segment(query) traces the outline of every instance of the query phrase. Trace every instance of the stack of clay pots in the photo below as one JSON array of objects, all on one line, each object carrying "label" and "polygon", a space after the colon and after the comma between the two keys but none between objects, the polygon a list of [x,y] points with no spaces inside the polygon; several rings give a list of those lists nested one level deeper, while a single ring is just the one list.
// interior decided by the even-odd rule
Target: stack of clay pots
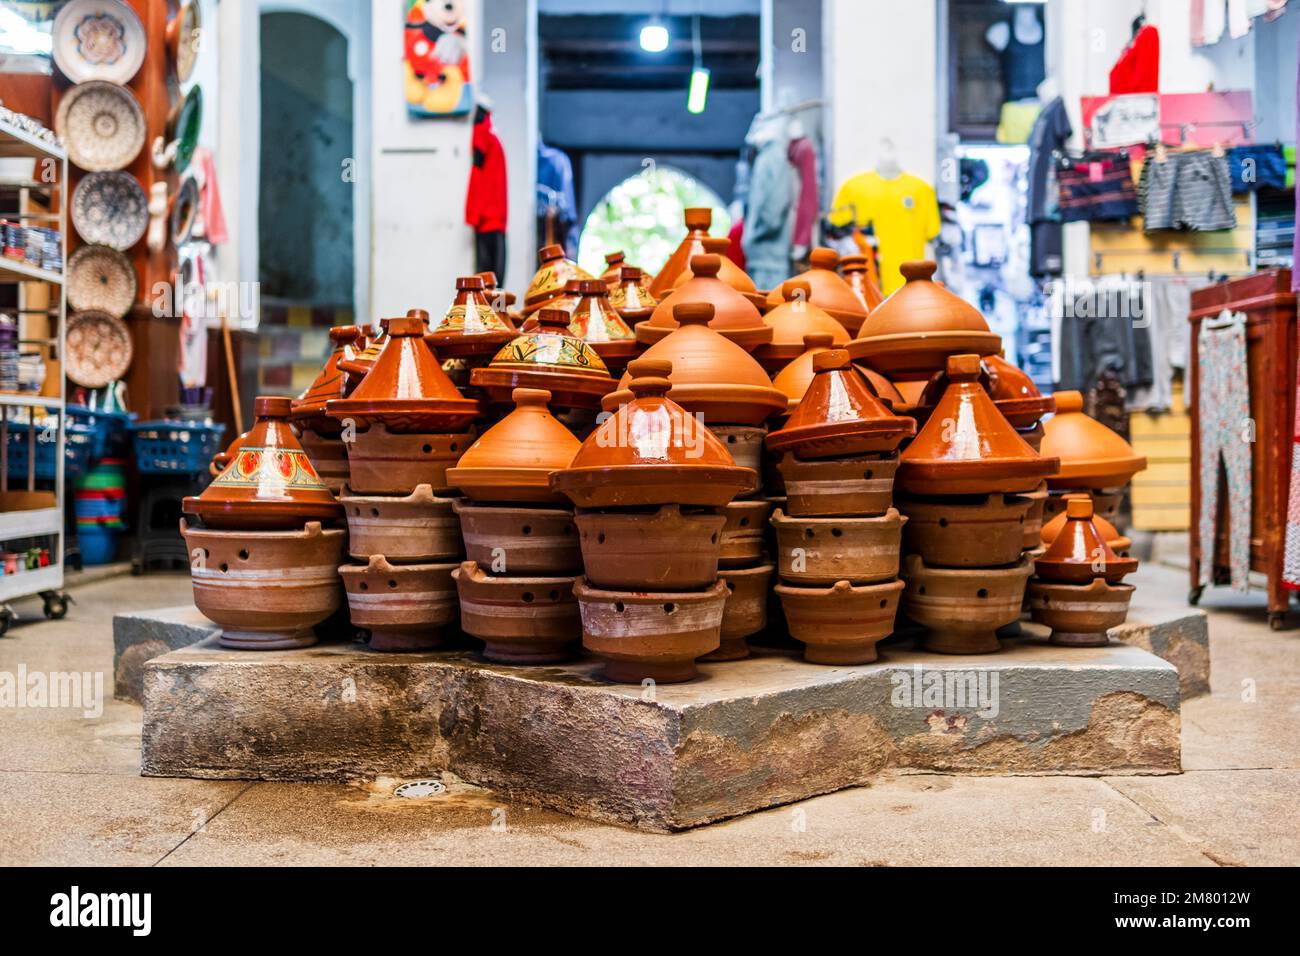
[{"label": "stack of clay pots", "polygon": [[642,357],[629,365],[628,399],[587,438],[568,468],[553,473],[550,486],[575,503],[584,571],[572,587],[580,606],[584,647],[604,660],[606,678],[622,682],[690,680],[696,673],[696,659],[719,649],[728,588],[717,576],[724,518],[718,509],[755,487],[754,471],[736,465],[724,445],[689,412],[667,397],[673,367],[668,361]]},{"label": "stack of clay pots", "polygon": [[347,483],[349,472],[346,445],[342,439],[340,423],[325,414],[326,403],[332,399],[345,397],[350,392],[350,384],[339,363],[355,360],[365,346],[364,336],[356,325],[330,328],[329,336],[333,346],[324,366],[310,386],[292,402],[290,418],[298,430],[301,444],[319,475],[336,496]]},{"label": "stack of clay pots", "polygon": [[912,419],[896,416],[878,400],[843,349],[826,349],[811,355],[813,378],[784,427],[768,436],[768,447],[782,455],[779,466],[784,479],[787,510],[777,509],[770,518],[777,536],[779,594],[791,636],[804,643],[806,660],[827,664],[859,664],[876,660],[876,643],[892,632],[902,584],[897,578],[902,534],[906,520],[892,505],[893,476],[898,466],[897,447],[916,430]]},{"label": "stack of clay pots", "polygon": [[1121,583],[1124,577],[1136,570],[1138,561],[1114,554],[1094,521],[1093,504],[1088,495],[1071,495],[1066,499],[1065,522],[1050,547],[1035,562],[1036,578],[1029,583],[1028,600],[1033,620],[1052,628],[1050,643],[1067,646],[1102,646],[1108,642],[1107,630],[1125,621],[1134,586]]},{"label": "stack of clay pots", "polygon": [[184,498],[181,510],[202,523],[192,528],[183,517],[179,527],[189,549],[195,604],[204,615],[222,628],[220,643],[231,648],[267,650],[301,647],[316,643],[314,629],[341,606],[338,569],[348,532],[331,526],[343,510],[315,470],[287,422],[292,403],[288,397],[258,397],[255,403],[256,423],[231,454],[233,458],[200,496]]},{"label": "stack of clay pots", "polygon": [[1056,414],[1045,423],[1042,441],[1043,454],[1060,457],[1060,470],[1048,482],[1051,493],[1047,502],[1047,515],[1053,518],[1065,509],[1065,496],[1073,492],[1086,492],[1092,497],[1095,513],[1111,521],[1117,520],[1125,489],[1135,474],[1145,469],[1148,463],[1121,436],[1085,413],[1082,394],[1077,391],[1055,392]]},{"label": "stack of clay pots", "polygon": [[350,526],[349,554],[357,563],[340,568],[347,592],[352,624],[369,632],[372,650],[422,650],[442,645],[453,632],[456,619],[455,586],[451,577],[461,550],[459,523],[453,511],[447,472],[473,440],[468,428],[479,410],[478,402],[462,397],[423,338],[426,326],[419,315],[383,320],[387,332],[382,349],[350,397],[330,401],[325,409],[349,434],[350,484],[340,497]]},{"label": "stack of clay pots", "polygon": [[460,600],[461,630],[484,642],[483,656],[495,662],[536,664],[562,661],[574,653],[581,626],[572,584],[583,565],[572,511],[564,498],[550,489],[550,473],[569,466],[581,443],[548,412],[549,390],[517,387],[512,393],[515,409],[478,439],[448,473],[448,480],[466,496],[456,502],[468,560],[452,573]]},{"label": "stack of clay pots", "polygon": [[[802,301],[813,305],[840,324],[843,330],[850,335],[856,334],[868,315],[868,308],[845,279],[836,271],[840,261],[838,253],[832,248],[814,248],[809,255],[810,268],[789,280],[778,289],[771,290],[766,297],[767,309],[775,309],[792,299],[785,286],[791,281],[805,289],[801,297]],[[797,345],[802,339],[796,338],[792,341]],[[782,361],[788,361],[792,356],[788,356]]]}]

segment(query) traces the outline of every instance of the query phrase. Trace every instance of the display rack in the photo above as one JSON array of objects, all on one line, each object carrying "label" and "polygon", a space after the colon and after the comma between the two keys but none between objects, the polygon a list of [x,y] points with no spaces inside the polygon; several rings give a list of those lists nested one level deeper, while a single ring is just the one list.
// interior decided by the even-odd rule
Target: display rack
[{"label": "display rack", "polygon": [[[58,396],[0,392],[0,545],[27,538],[53,538],[48,566],[0,575],[0,635],[7,630],[14,616],[7,602],[38,593],[44,600],[44,615],[56,619],[66,614],[68,597],[64,592],[65,414],[65,385],[59,360],[47,364],[57,377]],[[49,359],[63,359],[66,327],[67,198],[68,166],[66,151],[0,119],[0,158],[26,158],[41,164],[52,160],[57,166],[57,177],[40,176],[19,184],[20,208],[5,212],[6,218],[58,225],[62,253],[60,270],[54,271],[0,255],[0,284],[46,283],[57,296],[57,305],[50,299],[48,313],[57,326],[45,342]],[[10,426],[26,422],[26,478],[21,489],[12,488],[9,476]],[[37,489],[38,444],[54,440],[55,444],[52,476],[53,492]],[[47,213],[31,213],[26,207],[30,199],[43,198]],[[53,431],[49,434],[35,427],[39,418],[53,418]],[[20,305],[26,296],[19,293]]]}]

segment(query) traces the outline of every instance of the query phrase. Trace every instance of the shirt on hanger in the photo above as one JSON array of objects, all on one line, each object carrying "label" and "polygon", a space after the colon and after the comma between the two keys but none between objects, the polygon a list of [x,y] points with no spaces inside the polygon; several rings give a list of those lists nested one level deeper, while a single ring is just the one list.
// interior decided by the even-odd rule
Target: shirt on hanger
[{"label": "shirt on hanger", "polygon": [[1109,75],[1109,94],[1115,95],[1158,92],[1159,80],[1159,55],[1160,49],[1158,29],[1148,24],[1142,26],[1112,68]]},{"label": "shirt on hanger", "polygon": [[1058,191],[1054,173],[1053,152],[1062,148],[1073,132],[1063,99],[1057,96],[1044,107],[1038,116],[1029,137],[1030,155],[1028,175],[1027,220],[1031,225],[1038,222],[1059,220]]},{"label": "shirt on hanger", "polygon": [[840,186],[833,203],[833,208],[853,207],[856,224],[860,226],[871,224],[878,239],[882,290],[887,296],[903,284],[900,267],[903,262],[925,258],[927,242],[938,236],[941,226],[938,204],[933,186],[918,177],[905,172],[889,180],[872,170],[851,177]]}]

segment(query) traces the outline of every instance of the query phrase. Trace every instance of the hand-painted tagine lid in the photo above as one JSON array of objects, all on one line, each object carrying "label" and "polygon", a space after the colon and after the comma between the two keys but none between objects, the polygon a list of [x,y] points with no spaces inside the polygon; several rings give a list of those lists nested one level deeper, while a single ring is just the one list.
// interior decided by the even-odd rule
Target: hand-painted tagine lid
[{"label": "hand-painted tagine lid", "polygon": [[[998,355],[982,358],[980,382],[989,393],[998,409],[1016,429],[1032,428],[1042,416],[1055,410],[1055,400],[1049,396],[1043,396],[1028,375]],[[918,401],[918,419],[923,421],[928,416],[948,385],[947,369],[934,374],[926,385]]]},{"label": "hand-painted tagine lid", "polygon": [[1138,561],[1131,558],[1122,558],[1114,553],[1093,521],[1093,504],[1090,498],[1080,495],[1067,498],[1064,525],[1048,549],[1035,562],[1036,573],[1042,580],[1054,583],[1087,585],[1097,578],[1104,578],[1109,584],[1115,584],[1137,569]]},{"label": "hand-painted tagine lid", "polygon": [[328,401],[326,409],[330,416],[343,422],[351,420],[359,427],[382,422],[390,432],[423,433],[443,433],[457,430],[472,421],[479,409],[478,402],[463,397],[442,369],[438,359],[422,339],[426,327],[421,318],[409,316],[383,320],[388,333],[381,351],[369,372],[349,397]]},{"label": "hand-painted tagine lid", "polygon": [[650,294],[642,269],[631,266],[623,266],[614,281],[610,284],[609,295],[610,303],[626,323],[633,325],[652,316],[657,300]]},{"label": "hand-painted tagine lid", "polygon": [[650,292],[658,300],[664,299],[671,291],[678,277],[688,269],[691,258],[705,253],[703,241],[707,236],[712,223],[712,212],[710,208],[692,207],[684,209],[684,218],[687,234],[650,284]]},{"label": "hand-painted tagine lid", "polygon": [[841,257],[839,264],[841,274],[869,315],[885,299],[882,291],[870,275],[867,256],[863,253]]},{"label": "hand-painted tagine lid", "polygon": [[[674,313],[677,328],[646,351],[643,358],[667,360],[672,366],[670,399],[690,412],[701,414],[708,425],[756,425],[785,410],[787,402],[783,393],[773,385],[760,365],[740,346],[711,327],[714,310],[709,302],[688,302],[675,306]],[[612,411],[632,400],[629,372],[619,383],[619,390],[606,396],[602,404],[605,411]]]},{"label": "hand-painted tagine lid", "polygon": [[564,494],[578,506],[592,508],[677,504],[718,507],[755,488],[758,480],[754,470],[737,466],[723,443],[693,415],[667,397],[672,369],[670,362],[643,358],[630,363],[632,400],[599,425],[585,441],[569,467],[552,475],[552,489]]},{"label": "hand-painted tagine lid", "polygon": [[523,313],[526,317],[541,308],[556,304],[565,299],[565,287],[571,279],[593,279],[591,275],[579,267],[576,262],[565,257],[563,248],[558,245],[547,245],[539,251],[540,264],[525,294]]},{"label": "hand-painted tagine lid", "polygon": [[608,287],[599,279],[570,280],[566,288],[566,296],[574,303],[570,313],[569,329],[571,334],[583,340],[597,352],[608,367],[621,368],[640,351],[633,331],[615,310],[610,300]]},{"label": "hand-painted tagine lid", "polygon": [[241,443],[230,462],[199,496],[183,499],[183,512],[199,517],[207,527],[216,529],[267,530],[301,529],[305,522],[325,520],[343,516],[342,508],[318,475],[286,421],[292,408],[289,397],[262,397],[255,399],[256,423]]},{"label": "hand-painted tagine lid", "polygon": [[[825,247],[813,249],[809,256],[810,269],[793,277],[792,280],[807,283],[809,291],[807,300],[839,322],[848,333],[855,332],[861,325],[867,314],[867,309],[854,293],[852,288],[837,271],[839,256],[835,250]],[[769,291],[766,302],[769,308],[779,307],[785,299],[780,288]]]},{"label": "hand-painted tagine lid", "polygon": [[802,459],[893,452],[904,439],[916,434],[916,423],[911,419],[894,415],[874,394],[860,374],[853,368],[848,351],[841,349],[830,349],[812,355],[813,379],[801,401],[789,418],[785,427],[768,435],[765,442],[771,451],[792,452]]},{"label": "hand-painted tagine lid", "polygon": [[933,281],[936,265],[932,260],[904,262],[901,269],[906,283],[877,307],[863,323],[849,349],[854,358],[893,378],[924,379],[944,368],[947,357],[956,354],[996,354],[1001,346],[1000,337],[991,331],[978,309]]},{"label": "hand-painted tagine lid", "polygon": [[1147,468],[1147,458],[1138,455],[1120,435],[1084,413],[1082,393],[1075,391],[1055,392],[1056,414],[1045,422],[1041,454],[1060,457],[1060,471],[1049,480],[1049,486],[1055,488],[1118,488],[1128,484],[1134,474]]},{"label": "hand-painted tagine lid", "polygon": [[[752,279],[728,255],[731,245],[730,238],[723,236],[718,237],[705,237],[701,241],[705,254],[718,256],[721,264],[718,273],[718,278],[741,294],[761,311],[765,311],[766,303],[765,294],[758,292]],[[694,276],[694,272],[689,268],[678,276],[674,283],[674,288],[680,286]]]},{"label": "hand-painted tagine lid", "polygon": [[598,409],[601,398],[615,389],[615,383],[601,358],[592,346],[569,333],[569,313],[559,309],[541,309],[533,316],[531,329],[519,334],[499,351],[488,366],[471,372],[471,384],[484,390],[493,402],[502,403],[510,400],[514,390],[519,387],[546,389],[551,393],[550,404],[555,407]]},{"label": "hand-painted tagine lid", "polygon": [[[1109,547],[1123,558],[1132,547],[1131,540],[1120,533],[1112,523],[1094,511],[1092,521]],[[1041,539],[1044,546],[1050,546],[1060,534],[1067,520],[1067,512],[1063,510],[1041,527]],[[1090,497],[1085,493],[1065,494],[1067,505],[1070,498],[1077,497]]]},{"label": "hand-painted tagine lid", "polygon": [[331,399],[345,397],[348,385],[346,373],[339,367],[340,361],[355,360],[365,345],[364,337],[358,326],[350,325],[333,327],[329,331],[332,349],[321,371],[310,385],[291,404],[290,419],[318,431],[323,429],[337,430],[337,423],[325,415],[325,405]]},{"label": "hand-painted tagine lid", "polygon": [[974,354],[952,356],[946,361],[949,384],[919,434],[902,453],[895,486],[905,492],[918,495],[945,495],[1031,492],[1057,470],[1058,459],[1040,456],[1017,434],[980,383],[980,357]]},{"label": "hand-painted tagine lid", "polygon": [[648,345],[658,342],[677,327],[673,309],[684,303],[709,303],[715,312],[710,327],[743,348],[750,351],[772,340],[772,330],[765,323],[758,309],[738,291],[720,279],[721,258],[713,254],[702,254],[691,259],[690,265],[693,275],[675,288],[657,305],[650,319],[637,325],[636,333],[639,341]]},{"label": "hand-painted tagine lid", "polygon": [[810,334],[825,333],[831,335],[834,348],[846,347],[850,337],[841,323],[810,301],[811,289],[808,281],[796,279],[786,281],[778,291],[784,298],[783,303],[763,316],[763,321],[772,330],[771,340],[754,350],[754,355],[766,369],[774,373],[799,356],[804,350],[804,337]]},{"label": "hand-painted tagine lid", "polygon": [[447,481],[470,498],[481,501],[520,502],[546,502],[563,501],[562,497],[550,489],[549,474],[569,465],[582,444],[569,430],[551,415],[547,407],[551,394],[544,389],[516,388],[511,395],[516,409],[483,434],[462,456],[455,467],[447,472]]},{"label": "hand-painted tagine lid", "polygon": [[441,358],[461,358],[485,354],[493,354],[517,334],[512,324],[493,308],[486,295],[484,280],[480,275],[457,277],[455,298],[442,318],[423,337]]},{"label": "hand-painted tagine lid", "polygon": [[621,250],[605,254],[606,269],[599,278],[612,288],[619,279],[621,270],[627,265],[625,253]]}]

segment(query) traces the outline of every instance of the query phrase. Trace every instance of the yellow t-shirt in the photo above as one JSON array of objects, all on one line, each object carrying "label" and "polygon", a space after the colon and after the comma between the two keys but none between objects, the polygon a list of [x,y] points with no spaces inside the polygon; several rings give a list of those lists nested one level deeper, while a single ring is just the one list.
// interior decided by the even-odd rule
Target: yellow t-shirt
[{"label": "yellow t-shirt", "polygon": [[844,225],[855,219],[858,226],[872,225],[879,243],[881,290],[887,295],[903,285],[900,263],[925,257],[927,242],[939,234],[941,224],[936,196],[933,187],[920,178],[905,172],[892,179],[886,179],[873,170],[855,175],[841,185],[834,199],[833,208],[840,211],[830,218],[835,225]]}]

